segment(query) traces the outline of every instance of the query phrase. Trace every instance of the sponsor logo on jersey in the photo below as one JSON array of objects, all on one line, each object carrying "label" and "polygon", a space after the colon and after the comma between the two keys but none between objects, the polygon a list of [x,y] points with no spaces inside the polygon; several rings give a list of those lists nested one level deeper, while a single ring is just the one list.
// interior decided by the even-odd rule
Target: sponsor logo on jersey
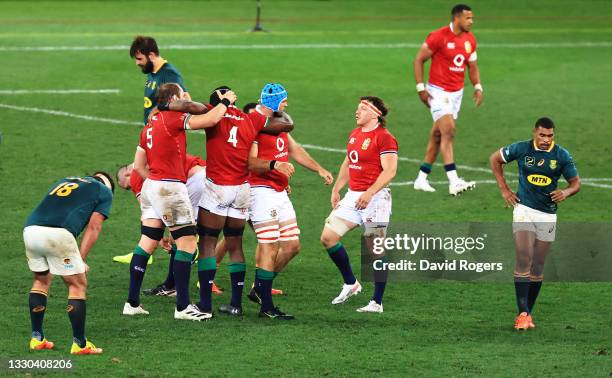
[{"label": "sponsor logo on jersey", "polygon": [[348,156],[350,161],[353,163],[357,163],[358,161],[358,152],[355,150],[351,150],[353,151],[350,151]]},{"label": "sponsor logo on jersey", "polygon": [[352,137],[349,142],[349,144],[354,144],[356,140],[356,138]]},{"label": "sponsor logo on jersey", "polygon": [[531,167],[534,166],[535,162],[535,158],[531,156],[526,156],[525,159],[525,163],[527,167]]},{"label": "sponsor logo on jersey", "polygon": [[469,41],[465,41],[464,45],[466,53],[470,54],[472,51],[472,47],[470,42]]},{"label": "sponsor logo on jersey", "polygon": [[448,42],[447,44],[447,48],[450,49],[455,49],[455,43],[453,42]]},{"label": "sponsor logo on jersey", "polygon": [[361,149],[366,151],[369,146],[371,142],[371,140],[372,139],[368,138],[367,139],[366,138],[362,144]]},{"label": "sponsor logo on jersey", "polygon": [[551,184],[552,183],[552,179],[546,176],[537,174],[532,174],[528,176],[527,175],[527,180],[532,184],[538,186],[547,186]]},{"label": "sponsor logo on jersey", "polygon": [[552,168],[553,170],[557,168],[557,160],[551,160],[549,165],[551,170]]},{"label": "sponsor logo on jersey", "polygon": [[544,165],[545,161],[545,159],[540,159],[537,164],[538,167],[540,167]]}]

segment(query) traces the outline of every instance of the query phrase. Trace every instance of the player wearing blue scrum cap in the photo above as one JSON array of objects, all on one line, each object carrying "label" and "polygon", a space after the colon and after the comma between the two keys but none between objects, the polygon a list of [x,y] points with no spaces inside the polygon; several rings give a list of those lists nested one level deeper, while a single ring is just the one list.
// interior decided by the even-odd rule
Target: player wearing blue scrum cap
[{"label": "player wearing blue scrum cap", "polygon": [[270,109],[275,112],[279,111],[282,102],[287,100],[288,95],[286,90],[281,84],[275,83],[266,84],[262,90],[260,97],[260,104]]}]

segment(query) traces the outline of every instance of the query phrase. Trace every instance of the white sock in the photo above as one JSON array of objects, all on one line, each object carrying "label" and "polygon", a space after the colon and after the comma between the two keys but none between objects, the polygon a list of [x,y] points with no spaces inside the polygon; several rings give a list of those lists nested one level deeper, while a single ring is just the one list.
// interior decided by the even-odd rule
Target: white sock
[{"label": "white sock", "polygon": [[446,173],[449,180],[449,184],[450,182],[451,184],[458,180],[457,170],[451,170],[451,171],[447,171]]},{"label": "white sock", "polygon": [[426,173],[421,170],[420,169],[418,175],[417,180],[427,180],[428,174],[429,173]]}]

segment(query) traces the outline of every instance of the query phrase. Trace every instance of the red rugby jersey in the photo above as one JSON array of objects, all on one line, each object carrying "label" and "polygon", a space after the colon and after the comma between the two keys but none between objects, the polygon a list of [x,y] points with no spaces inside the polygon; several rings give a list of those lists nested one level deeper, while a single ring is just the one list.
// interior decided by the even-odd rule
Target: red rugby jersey
[{"label": "red rugby jersey", "polygon": [[[205,129],[206,137],[207,177],[217,184],[222,185],[239,185],[247,181],[248,175],[248,159],[250,148],[258,133],[265,125],[267,118],[258,112],[248,115],[232,105],[228,109],[221,121],[213,127]],[[212,105],[206,105],[212,110]]]},{"label": "red rugby jersey", "polygon": [[464,86],[464,77],[466,65],[470,59],[476,60],[476,40],[474,36],[471,32],[465,32],[458,36],[453,33],[450,26],[445,26],[429,34],[424,42],[433,53],[428,82],[433,85],[441,88],[446,91],[451,92],[461,90]]},{"label": "red rugby jersey", "polygon": [[377,179],[383,169],[381,163],[380,156],[386,154],[392,153],[397,154],[398,150],[398,145],[396,140],[393,136],[386,128],[379,125],[373,130],[364,133],[360,127],[355,128],[350,134],[347,149],[347,154],[349,162],[349,188],[354,191],[366,191]]},{"label": "red rugby jersey", "polygon": [[170,111],[162,111],[153,116],[150,121],[143,129],[141,133],[139,147],[143,149],[146,153],[149,170],[149,179],[156,180],[173,180],[186,182],[185,166],[186,144],[185,126],[190,116],[190,114]]},{"label": "red rugby jersey", "polygon": [[[278,136],[260,133],[254,143],[258,144],[258,158],[266,160],[276,160],[280,162],[289,162],[289,141],[287,133],[280,133]],[[285,190],[288,185],[288,177],[275,170],[264,173],[260,173],[250,172],[248,181],[251,186],[265,186],[270,187],[279,192]]]}]

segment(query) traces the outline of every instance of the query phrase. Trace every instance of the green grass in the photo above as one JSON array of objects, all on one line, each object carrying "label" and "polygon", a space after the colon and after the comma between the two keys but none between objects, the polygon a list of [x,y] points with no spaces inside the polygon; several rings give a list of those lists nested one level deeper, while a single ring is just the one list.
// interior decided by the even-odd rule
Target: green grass
[{"label": "green grass", "polygon": [[[140,211],[131,193],[119,191],[115,196],[112,213],[90,258],[87,334],[106,351],[103,356],[75,359],[74,372],[81,375],[373,375],[486,375],[490,376],[607,375],[612,372],[610,330],[612,322],[611,284],[545,283],[535,315],[539,328],[521,335],[510,331],[515,310],[513,284],[439,283],[390,283],[385,298],[385,314],[377,316],[358,314],[353,310],[366,301],[373,287],[366,285],[364,294],[337,308],[328,304],[340,287],[340,276],[317,241],[328,210],[329,191],[316,176],[300,168],[292,181],[293,199],[302,230],[302,252],[274,282],[289,295],[277,299],[278,304],[298,317],[292,324],[271,324],[256,318],[256,308],[248,303],[242,321],[218,317],[204,325],[173,321],[171,300],[144,298],[144,306],[152,313],[148,318],[127,319],[120,316],[128,285],[128,266],[111,263],[112,255],[128,253],[138,240]],[[163,56],[181,69],[193,98],[205,101],[211,89],[225,83],[235,89],[242,103],[256,99],[264,82],[280,81],[290,90],[289,110],[297,124],[293,136],[302,143],[344,149],[348,133],[354,126],[353,112],[360,96],[375,93],[390,105],[389,127],[400,143],[400,156],[421,159],[432,120],[414,92],[411,64],[416,48],[390,49],[313,49],[191,50],[163,49],[169,44],[209,44],[420,43],[430,31],[447,23],[452,1],[264,1],[264,25],[272,33],[248,34],[254,14],[254,2],[83,2],[3,2],[0,17],[0,46],[127,46],[139,32],[157,37]],[[501,146],[529,136],[531,126],[538,117],[549,114],[558,125],[557,142],[571,151],[583,178],[610,178],[612,48],[487,48],[486,44],[612,42],[612,3],[603,1],[479,1],[470,3],[475,10],[475,34],[480,44],[479,63],[485,89],[485,105],[475,110],[467,90],[458,124],[457,163],[486,169],[489,154]],[[0,357],[31,358],[26,346],[29,335],[27,298],[30,282],[21,236],[22,223],[48,186],[57,178],[101,169],[112,171],[132,159],[140,128],[0,108],[2,143],[0,147],[0,218],[3,267],[0,271],[3,311],[0,320]],[[0,89],[120,88],[119,95],[2,95],[0,103],[138,122],[141,118],[143,76],[124,50],[95,51],[1,51],[5,73],[0,76]],[[495,185],[484,184],[458,200],[447,196],[443,185],[435,195],[416,192],[406,186],[393,187],[394,221],[511,221]],[[611,189],[584,185],[581,193],[560,206],[559,221],[610,221]],[[69,358],[70,333],[65,308],[66,291],[58,279],[52,287],[44,332],[55,342],[58,350],[43,354],[50,358]],[[166,273],[167,256],[159,252],[146,275],[144,288],[158,283]],[[312,149],[311,154],[336,174],[342,154]],[[418,165],[402,161],[395,182],[413,180]],[[357,271],[359,238],[355,232],[345,240]],[[202,134],[189,135],[189,152],[204,155]],[[491,174],[464,170],[460,174],[473,180],[491,179]],[[244,246],[251,264],[255,243],[249,231]],[[216,274],[221,286],[230,288],[226,266]],[[441,167],[435,167],[432,180],[445,180]],[[229,299],[226,293],[215,301],[217,305]],[[248,285],[255,270],[250,267]]]}]

